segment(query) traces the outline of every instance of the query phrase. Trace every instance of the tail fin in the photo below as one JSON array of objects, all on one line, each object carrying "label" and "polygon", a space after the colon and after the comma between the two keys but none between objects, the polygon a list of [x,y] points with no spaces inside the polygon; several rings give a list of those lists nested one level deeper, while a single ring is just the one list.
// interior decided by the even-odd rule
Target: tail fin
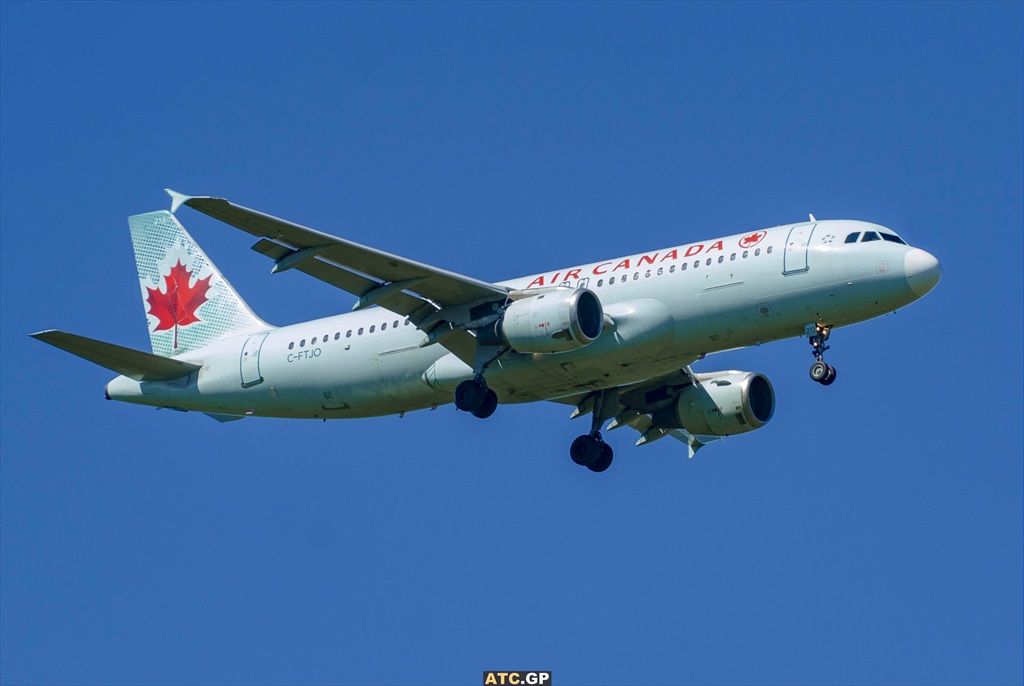
[{"label": "tail fin", "polygon": [[168,357],[193,350],[223,338],[273,328],[256,316],[172,214],[166,210],[130,216],[129,223],[153,352],[158,355]]}]

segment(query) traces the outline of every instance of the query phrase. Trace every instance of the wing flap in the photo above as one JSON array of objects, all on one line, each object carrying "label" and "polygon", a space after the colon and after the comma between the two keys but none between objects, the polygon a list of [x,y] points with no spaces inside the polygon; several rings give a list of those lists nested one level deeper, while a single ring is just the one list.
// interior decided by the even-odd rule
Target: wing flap
[{"label": "wing flap", "polygon": [[282,245],[266,239],[262,239],[252,246],[253,250],[268,257],[277,262],[293,252],[294,251]]},{"label": "wing flap", "polygon": [[48,330],[29,335],[34,338],[137,381],[167,381],[185,376],[200,369],[199,365],[136,350],[57,330]]}]

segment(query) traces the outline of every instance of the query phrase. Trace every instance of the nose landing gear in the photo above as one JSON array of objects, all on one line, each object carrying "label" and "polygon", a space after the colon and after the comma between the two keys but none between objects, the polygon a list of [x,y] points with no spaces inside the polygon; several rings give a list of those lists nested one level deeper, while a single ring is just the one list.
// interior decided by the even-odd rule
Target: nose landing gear
[{"label": "nose landing gear", "polygon": [[811,366],[809,372],[811,379],[825,386],[829,386],[835,381],[837,374],[835,368],[823,361],[824,352],[830,348],[826,343],[829,337],[832,325],[821,325],[816,323],[807,325],[805,332],[812,347],[812,352],[816,360]]},{"label": "nose landing gear", "polygon": [[834,381],[836,377],[836,371],[834,367],[825,363],[824,361],[818,360],[812,364],[809,372],[811,379],[825,386],[831,385]]}]

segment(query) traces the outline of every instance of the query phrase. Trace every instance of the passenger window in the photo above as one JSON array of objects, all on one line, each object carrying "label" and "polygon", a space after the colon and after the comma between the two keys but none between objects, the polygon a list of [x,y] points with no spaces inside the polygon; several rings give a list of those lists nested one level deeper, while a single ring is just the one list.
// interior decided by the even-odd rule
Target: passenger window
[{"label": "passenger window", "polygon": [[598,283],[597,281],[597,286],[600,287],[604,286],[603,285],[603,279],[599,279]]},{"label": "passenger window", "polygon": [[392,325],[392,328],[398,328],[399,324],[398,320],[395,320]]},{"label": "passenger window", "polygon": [[359,327],[357,333],[359,336],[363,335],[364,330],[363,327]]},{"label": "passenger window", "polygon": [[329,339],[329,335],[324,335],[322,341],[324,343],[326,343]]},{"label": "passenger window", "polygon": [[699,267],[700,263],[700,260],[695,260],[694,264],[693,262],[693,267],[695,268]]},{"label": "passenger window", "polygon": [[761,252],[761,250],[760,248],[756,248],[755,251],[754,255],[757,256],[759,256]]},{"label": "passenger window", "polygon": [[300,339],[299,348],[304,347],[306,341],[304,340],[306,339],[302,339],[301,341]]},{"label": "passenger window", "polygon": [[615,283],[616,279],[616,277],[612,276],[614,277],[610,277],[609,281],[609,285],[613,285]]},{"label": "passenger window", "polygon": [[857,241],[860,236],[860,232],[855,232],[848,235],[845,240],[844,243],[848,244],[857,242]]},{"label": "passenger window", "polygon": [[748,257],[748,251],[746,250],[744,250],[742,254],[742,258],[744,258],[744,259]]},{"label": "passenger window", "polygon": [[348,330],[346,333],[346,338],[350,338],[352,335],[352,330]]},{"label": "passenger window", "polygon": [[371,326],[369,329],[369,333],[374,333],[376,328],[375,325],[371,325]]},{"label": "passenger window", "polygon": [[768,254],[771,254],[773,250],[773,246],[768,246],[766,250],[767,255]]},{"label": "passenger window", "polygon": [[334,335],[334,340],[339,340],[341,336],[340,332],[336,332],[335,337]]},{"label": "passenger window", "polygon": [[288,348],[289,350],[293,349],[295,344],[293,340],[292,342],[289,343]]},{"label": "passenger window", "polygon": [[659,267],[657,271],[657,275],[659,275],[659,276],[663,274],[663,268],[661,268]]},{"label": "passenger window", "polygon": [[682,272],[682,270],[686,270],[689,264],[684,262],[681,266],[680,268]]},{"label": "passenger window", "polygon": [[732,253],[730,256],[730,261],[735,261],[736,257],[736,253]]},{"label": "passenger window", "polygon": [[386,322],[382,324],[381,329],[382,331],[386,330],[387,326],[387,324]]},{"label": "passenger window", "polygon": [[405,325],[407,326],[411,323],[409,319],[406,319],[405,321]]},{"label": "passenger window", "polygon": [[724,255],[720,256],[719,255],[718,262],[720,264],[724,262]]},{"label": "passenger window", "polygon": [[865,232],[864,236],[861,242],[867,242],[880,240],[880,239],[877,233],[872,231],[867,231],[869,232]]},{"label": "passenger window", "polygon": [[651,270],[646,270],[645,274],[645,278],[650,278],[651,274]]},{"label": "passenger window", "polygon": [[905,241],[893,234],[883,233],[881,233],[883,240],[896,243],[906,245]]},{"label": "passenger window", "polygon": [[712,262],[712,260],[709,256],[706,261],[706,265],[708,265],[709,266]]},{"label": "passenger window", "polygon": [[633,281],[638,280],[639,276],[639,272],[635,272],[633,276]]},{"label": "passenger window", "polygon": [[[675,265],[671,265],[669,269],[669,273],[674,273],[676,269],[676,267]],[[685,268],[685,262],[683,265],[683,268]]]}]

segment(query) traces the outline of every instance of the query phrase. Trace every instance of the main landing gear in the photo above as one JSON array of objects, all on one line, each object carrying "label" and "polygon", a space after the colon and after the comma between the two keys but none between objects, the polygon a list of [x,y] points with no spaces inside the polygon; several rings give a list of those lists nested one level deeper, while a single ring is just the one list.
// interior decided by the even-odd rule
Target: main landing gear
[{"label": "main landing gear", "polygon": [[488,388],[484,375],[485,368],[500,357],[508,348],[502,349],[492,346],[477,345],[475,354],[473,379],[461,382],[456,388],[453,400],[458,410],[468,412],[481,419],[485,419],[493,415],[497,407],[498,401],[497,395],[493,390]]},{"label": "main landing gear", "polygon": [[455,404],[458,410],[469,412],[478,418],[485,419],[489,417],[495,412],[498,402],[496,393],[487,387],[486,383],[481,375],[471,380],[467,380],[460,383],[455,390]]},{"label": "main landing gear", "polygon": [[[577,437],[570,446],[570,457],[577,464],[586,467],[594,472],[602,472],[608,469],[613,459],[613,449],[603,440],[599,428],[608,417],[603,411],[606,406],[610,410],[617,406],[617,398],[612,402],[605,402],[610,396],[604,395],[594,403],[592,426],[590,433]],[[471,380],[462,381],[456,388],[454,398],[457,409],[468,412],[481,419],[489,418],[495,411],[498,401],[495,392],[488,388],[483,377],[479,376]]]},{"label": "main landing gear", "polygon": [[581,435],[574,440],[570,447],[570,458],[578,465],[585,466],[593,472],[603,472],[611,465],[613,458],[613,451],[610,445],[605,443],[599,431],[589,434]]},{"label": "main landing gear", "polygon": [[832,325],[809,324],[806,328],[805,332],[813,349],[815,361],[811,366],[809,372],[811,379],[825,386],[831,385],[836,379],[836,369],[823,361],[823,353],[830,348],[826,345]]},{"label": "main landing gear", "polygon": [[613,459],[613,451],[610,445],[604,442],[600,431],[601,427],[606,420],[613,416],[618,407],[618,397],[615,391],[609,392],[605,391],[600,393],[595,399],[592,411],[592,423],[590,432],[575,439],[570,447],[570,458],[577,464],[586,467],[594,472],[602,472],[608,469]]}]

